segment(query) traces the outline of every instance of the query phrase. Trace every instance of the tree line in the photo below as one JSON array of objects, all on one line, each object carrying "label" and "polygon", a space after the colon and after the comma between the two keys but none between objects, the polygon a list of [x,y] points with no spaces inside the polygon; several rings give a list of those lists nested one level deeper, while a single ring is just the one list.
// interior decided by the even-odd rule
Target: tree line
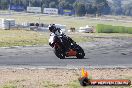
[{"label": "tree line", "polygon": [[111,3],[106,0],[0,0],[0,9],[5,10],[9,8],[9,5],[23,5],[26,11],[26,7],[29,6],[38,7],[47,8],[51,8],[66,9],[74,11],[76,15],[81,16],[85,16],[83,15],[89,14],[96,15],[94,14],[100,15],[104,14],[121,15],[125,15],[132,16],[132,2],[126,5],[121,6],[121,0],[113,0],[114,2],[115,3]]}]

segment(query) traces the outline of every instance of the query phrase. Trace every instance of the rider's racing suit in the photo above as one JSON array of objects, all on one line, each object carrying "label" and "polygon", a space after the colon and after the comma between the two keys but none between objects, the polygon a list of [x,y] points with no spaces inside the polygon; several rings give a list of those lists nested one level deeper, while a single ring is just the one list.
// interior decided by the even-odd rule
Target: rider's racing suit
[{"label": "rider's racing suit", "polygon": [[[54,44],[56,41],[57,38],[58,40],[58,37],[63,36],[64,37],[70,41],[70,43],[75,43],[72,39],[64,34],[60,28],[56,28],[51,32],[49,40],[49,44],[52,48]],[[64,44],[64,40],[60,39],[62,38],[59,38],[63,47],[66,49],[66,47],[69,47],[68,44],[69,46],[68,42],[65,42],[65,44]]]},{"label": "rider's racing suit", "polygon": [[53,30],[50,35],[49,41],[49,45],[52,47],[54,42],[56,41],[56,37],[59,36],[63,35],[64,34],[60,28],[57,28]]}]

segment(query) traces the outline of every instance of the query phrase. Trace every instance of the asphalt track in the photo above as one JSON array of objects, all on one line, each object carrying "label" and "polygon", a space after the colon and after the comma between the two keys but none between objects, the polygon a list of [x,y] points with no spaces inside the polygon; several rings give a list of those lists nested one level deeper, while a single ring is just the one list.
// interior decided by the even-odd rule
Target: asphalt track
[{"label": "asphalt track", "polygon": [[60,59],[55,56],[53,52],[52,48],[47,45],[41,46],[16,47],[0,48],[0,66],[50,66],[54,67],[58,66],[62,67],[71,66],[123,66],[132,67],[132,44],[131,39],[124,41],[115,39],[113,40],[106,39],[104,40],[97,41],[93,42],[83,43],[80,44],[83,48],[85,52],[86,55],[84,59],[77,59],[74,57],[72,57],[64,59]]}]

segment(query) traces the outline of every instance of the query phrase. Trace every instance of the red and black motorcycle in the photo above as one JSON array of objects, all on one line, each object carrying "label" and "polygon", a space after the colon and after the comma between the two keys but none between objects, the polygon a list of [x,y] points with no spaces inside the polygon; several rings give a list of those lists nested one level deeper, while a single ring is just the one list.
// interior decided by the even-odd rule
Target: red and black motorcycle
[{"label": "red and black motorcycle", "polygon": [[75,56],[79,59],[83,59],[85,55],[84,50],[77,44],[69,37],[65,35],[61,35],[63,36],[56,36],[54,40],[54,44],[53,42],[52,46],[54,50],[54,51],[55,54],[58,58],[63,59],[66,57]]}]

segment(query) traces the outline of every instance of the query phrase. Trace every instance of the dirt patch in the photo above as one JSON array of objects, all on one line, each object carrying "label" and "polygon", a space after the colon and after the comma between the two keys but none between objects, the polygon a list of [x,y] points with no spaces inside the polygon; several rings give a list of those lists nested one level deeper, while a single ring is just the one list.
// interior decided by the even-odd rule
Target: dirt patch
[{"label": "dirt patch", "polygon": [[[78,81],[78,79],[81,75],[81,69],[72,70],[66,69],[1,69],[0,72],[0,87],[4,88],[6,86],[8,88],[79,88],[81,87]],[[128,79],[132,80],[132,69],[90,69],[86,71],[88,71],[90,75],[89,77],[93,79],[116,79]],[[109,86],[108,88],[110,88]]]}]

